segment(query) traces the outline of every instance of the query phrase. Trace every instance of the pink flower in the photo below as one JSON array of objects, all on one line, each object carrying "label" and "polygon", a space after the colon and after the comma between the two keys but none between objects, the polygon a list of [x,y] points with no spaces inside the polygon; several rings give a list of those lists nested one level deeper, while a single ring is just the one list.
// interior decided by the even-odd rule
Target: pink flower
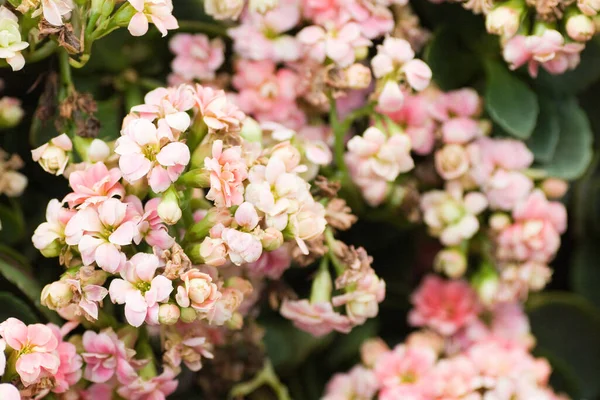
[{"label": "pink flower", "polygon": [[123,187],[119,182],[121,178],[121,172],[116,168],[108,169],[104,163],[98,162],[85,169],[84,171],[77,171],[70,174],[69,179],[69,183],[73,191],[64,198],[63,202],[68,202],[69,207],[73,208],[82,205],[82,207],[99,203],[103,201],[117,196],[121,198],[125,196],[125,191]]},{"label": "pink flower", "polygon": [[89,330],[84,333],[82,343],[84,350],[82,356],[86,364],[84,374],[84,378],[89,381],[97,383],[103,383],[109,381],[114,375],[120,383],[126,384],[134,380],[137,375],[130,361],[135,353],[135,351],[126,347],[126,346],[110,328],[97,333]]},{"label": "pink flower", "polygon": [[230,228],[225,228],[222,232],[221,237],[224,243],[227,245],[229,258],[235,265],[240,265],[244,263],[249,263],[257,261],[262,253],[262,245],[260,239],[254,234],[243,232]]},{"label": "pink flower", "polygon": [[323,63],[327,57],[341,67],[346,67],[352,64],[356,59],[356,52],[371,45],[371,41],[362,36],[360,27],[358,24],[350,22],[339,26],[330,25],[326,30],[321,27],[314,25],[305,28],[298,33],[297,38],[306,48],[308,56],[317,62]]},{"label": "pink flower", "polygon": [[[167,123],[159,120],[158,128],[151,122],[145,119],[135,119],[128,123],[116,143],[115,152],[120,155],[119,166],[125,179],[132,183],[146,176],[153,191],[159,193],[164,191],[174,182],[178,179],[190,160],[190,150],[184,143],[168,140],[172,133]],[[163,146],[164,140],[161,139],[167,139],[167,144]]]},{"label": "pink flower", "polygon": [[135,196],[131,195],[125,198],[125,203],[128,204],[128,212],[134,216],[134,219],[139,219],[137,225],[137,229],[140,236],[135,238],[135,242],[138,244],[142,237],[150,246],[159,248],[163,250],[169,249],[173,246],[175,239],[169,235],[168,229],[158,214],[157,208],[161,201],[160,197],[151,199],[143,206],[139,198]]},{"label": "pink flower", "polygon": [[443,143],[448,143],[465,144],[478,137],[482,136],[483,132],[477,120],[466,117],[456,117],[444,122],[442,126]]},{"label": "pink flower", "polygon": [[375,77],[377,78],[381,78],[393,72],[393,71],[414,58],[415,54],[407,40],[387,36],[381,45],[377,45],[377,55],[372,59],[371,63]]},{"label": "pink flower", "polygon": [[179,27],[176,18],[172,15],[173,7],[171,0],[128,0],[131,5],[137,12],[132,18],[128,26],[129,32],[134,36],[143,36],[148,30],[149,21],[153,23],[161,33],[163,37],[167,35],[167,30],[177,29]]},{"label": "pink flower", "polygon": [[204,122],[212,132],[238,133],[241,129],[241,123],[245,119],[245,115],[239,108],[229,101],[223,90],[215,90],[209,87],[204,87],[200,85],[196,85],[196,94],[195,99],[200,110],[200,114]]},{"label": "pink flower", "polygon": [[508,170],[521,170],[529,167],[533,162],[533,154],[522,141],[510,139],[493,139],[485,137],[481,137],[468,145],[467,150],[472,165],[471,174],[476,183],[482,186],[489,180],[496,168]]},{"label": "pink flower", "polygon": [[432,349],[423,347],[409,347],[402,345],[398,345],[393,350],[381,355],[376,362],[373,370],[378,381],[384,388],[396,388],[394,387],[409,389],[422,387],[426,383],[424,379],[433,367],[437,357],[436,353]]},{"label": "pink flower", "polygon": [[152,254],[141,253],[137,253],[126,263],[124,268],[121,272],[122,279],[115,279],[110,283],[109,291],[112,303],[125,304],[125,315],[129,323],[137,328],[146,320],[155,324],[158,322],[152,320],[154,314],[158,314],[159,303],[167,302],[173,289],[173,282],[161,275],[155,276],[156,269],[160,266],[158,257]]},{"label": "pink flower", "polygon": [[239,205],[243,202],[244,182],[248,175],[248,169],[245,161],[242,157],[242,150],[240,146],[229,147],[223,151],[223,140],[217,140],[213,143],[212,150],[212,158],[206,157],[204,163],[206,170],[210,171],[210,189],[206,195],[206,199],[214,201],[217,207],[230,207],[233,205]]},{"label": "pink flower", "polygon": [[220,68],[224,61],[224,43],[219,37],[211,40],[205,34],[177,34],[170,40],[169,44],[170,50],[176,55],[171,65],[173,73],[179,78],[190,83],[195,80],[204,81],[215,80],[215,72]]},{"label": "pink flower", "polygon": [[109,199],[97,206],[92,206],[79,210],[76,215],[71,218],[65,227],[66,243],[72,246],[77,246],[81,254],[85,265],[90,265],[95,261],[99,267],[110,273],[114,273],[119,270],[125,260],[125,255],[121,251],[121,246],[130,245],[138,234],[136,222],[131,215],[127,215],[128,205],[117,199]]},{"label": "pink flower", "polygon": [[75,215],[76,211],[65,208],[63,208],[61,203],[57,199],[53,199],[48,204],[46,211],[46,218],[47,222],[40,224],[36,229],[32,238],[33,245],[47,257],[54,257],[58,255],[65,243],[65,228],[70,219]]},{"label": "pink flower", "polygon": [[28,386],[36,382],[43,376],[51,376],[57,373],[60,364],[60,360],[57,351],[58,341],[50,328],[41,324],[34,324],[27,326],[22,322],[14,318],[9,318],[0,325],[0,334],[8,346],[19,353],[16,363],[16,370],[20,377],[23,384]]},{"label": "pink flower", "polygon": [[352,284],[352,288],[346,288],[346,293],[332,298],[332,304],[337,307],[345,304],[346,313],[349,319],[356,325],[364,323],[367,318],[373,318],[377,316],[379,310],[377,305],[385,299],[385,282],[376,275],[374,271],[370,269],[358,277]]},{"label": "pink flower", "polygon": [[210,340],[209,333],[203,326],[198,323],[191,323],[189,324],[178,324],[172,329],[166,331],[165,350],[163,357],[164,362],[171,368],[176,368],[180,366],[182,362],[192,371],[199,371],[202,367],[202,358],[210,359],[214,358],[212,352],[213,344]]},{"label": "pink flower", "polygon": [[466,118],[477,117],[481,111],[481,99],[475,90],[471,88],[466,88],[444,93],[439,93],[429,108],[429,111],[433,117],[440,121],[447,121],[453,117]]},{"label": "pink flower", "polygon": [[11,384],[7,383],[4,383],[0,384],[0,397],[4,400],[21,400],[21,396],[18,389],[14,386]]},{"label": "pink flower", "polygon": [[97,320],[98,316],[98,304],[101,303],[108,293],[108,290],[102,286],[98,285],[89,284],[82,286],[80,281],[75,279],[68,279],[64,281],[70,284],[73,290],[80,298],[78,305],[85,314],[93,320]]},{"label": "pink flower", "polygon": [[216,284],[212,282],[211,276],[196,269],[191,269],[182,274],[180,277],[184,285],[177,287],[176,301],[179,306],[186,308],[191,307],[198,311],[206,313],[214,306],[216,301],[222,296]]},{"label": "pink flower", "polygon": [[533,188],[533,184],[532,180],[521,173],[513,171],[497,170],[486,183],[484,187],[484,192],[489,202],[490,208],[508,211],[513,209],[517,204],[526,198]]},{"label": "pink flower", "polygon": [[400,110],[404,104],[405,94],[398,83],[391,80],[388,80],[379,94],[378,99],[378,108],[382,111],[386,113],[392,113]]},{"label": "pink flower", "polygon": [[179,382],[175,379],[176,375],[174,371],[170,369],[165,369],[161,375],[154,377],[149,380],[144,380],[143,378],[139,378],[117,390],[118,394],[123,398],[130,400],[166,400],[167,396],[175,392]]},{"label": "pink flower", "polygon": [[69,137],[64,133],[52,139],[47,143],[33,150],[32,151],[32,157],[35,162],[39,162],[40,166],[47,172],[57,176],[63,174],[69,160],[69,153],[72,149],[72,143]]},{"label": "pink flower", "polygon": [[[42,0],[42,7],[44,18],[51,24],[55,26],[62,26],[63,22],[62,17],[70,14],[74,6],[73,2],[68,0]],[[39,14],[41,10],[39,10],[34,12],[34,15]]]},{"label": "pink flower", "polygon": [[544,194],[541,190],[534,190],[525,201],[518,204],[513,211],[513,217],[516,221],[539,220],[543,220],[548,221],[557,232],[561,234],[565,232],[567,224],[567,215],[565,207],[562,203],[554,201],[548,201]]},{"label": "pink flower", "polygon": [[414,166],[414,162],[410,155],[411,144],[408,136],[400,134],[394,134],[389,137],[376,127],[370,127],[364,132],[363,136],[354,136],[348,143],[348,152],[346,156],[347,163],[353,165],[350,171],[357,170],[355,176],[360,180],[360,176],[369,176],[371,173],[389,182],[393,181],[397,178],[399,174],[411,170]]},{"label": "pink flower", "polygon": [[300,111],[296,103],[300,88],[300,77],[290,69],[284,68],[276,69],[276,64],[271,60],[257,61],[238,60],[235,65],[236,73],[233,78],[233,84],[239,93],[234,100],[244,112],[253,115],[258,121],[279,122],[297,128],[301,127],[295,123],[296,115]]},{"label": "pink flower", "polygon": [[421,206],[424,216],[424,220],[431,234],[436,237],[440,237],[440,241],[445,245],[449,246],[458,245],[462,240],[469,239],[479,230],[479,222],[477,217],[487,206],[487,201],[484,195],[478,192],[470,192],[463,197],[461,185],[451,184],[447,184],[446,191],[442,191],[436,190],[425,193],[421,199]]},{"label": "pink flower", "polygon": [[57,350],[60,362],[57,372],[54,376],[56,380],[55,387],[51,390],[55,393],[64,393],[81,379],[83,362],[82,357],[78,354],[75,345],[71,343],[63,341],[63,337],[72,329],[76,327],[77,323],[66,324],[61,328],[52,324],[47,325],[52,331],[58,342]]},{"label": "pink flower", "polygon": [[[138,115],[142,118],[157,123],[160,129],[159,139],[167,138],[172,141],[179,139],[179,134],[187,129],[191,123],[191,119],[188,113],[195,105],[195,93],[193,85],[183,84],[173,87],[153,89],[144,96],[144,104],[134,106],[131,110],[133,114],[127,116],[134,119]],[[172,131],[165,130],[162,122],[163,118]],[[123,123],[123,129],[125,129],[130,121],[126,118]]]},{"label": "pink flower", "polygon": [[459,144],[449,144],[445,145],[435,152],[434,159],[436,172],[445,180],[452,180],[459,179],[469,171],[470,163],[469,155],[466,148]]},{"label": "pink flower", "polygon": [[409,315],[409,322],[415,326],[427,326],[444,335],[453,335],[457,330],[476,319],[480,310],[477,295],[468,283],[462,280],[454,280],[446,281],[435,275],[428,275],[411,298],[414,308]]},{"label": "pink flower", "polygon": [[465,356],[461,355],[454,357],[439,361],[433,370],[432,375],[429,379],[432,381],[436,398],[448,399],[471,398],[469,396],[479,388],[481,384],[477,369],[471,360]]},{"label": "pink flower", "polygon": [[335,330],[339,332],[346,333],[350,332],[352,324],[348,318],[336,312],[329,302],[310,303],[308,300],[297,300],[299,301],[284,300],[279,312],[286,318],[291,319],[296,327],[309,333],[315,336],[323,336]]},{"label": "pink flower", "polygon": [[282,275],[291,265],[291,256],[289,248],[287,246],[283,246],[271,251],[264,251],[258,260],[254,262],[246,264],[246,267],[251,275],[264,276],[270,279],[275,280],[279,279]]},{"label": "pink flower", "polygon": [[356,366],[347,373],[336,373],[328,383],[326,387],[324,396],[321,400],[369,400],[373,398],[379,386],[374,374],[372,371],[361,366]]}]

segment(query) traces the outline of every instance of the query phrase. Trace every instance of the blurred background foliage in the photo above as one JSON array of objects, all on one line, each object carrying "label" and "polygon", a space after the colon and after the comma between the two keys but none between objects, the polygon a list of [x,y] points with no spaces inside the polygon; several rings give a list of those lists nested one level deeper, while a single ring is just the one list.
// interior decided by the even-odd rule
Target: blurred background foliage
[{"label": "blurred background foliage", "polygon": [[[451,4],[435,5],[425,0],[416,0],[413,4],[423,24],[434,33],[425,53],[425,59],[432,69],[435,81],[444,91],[472,85],[484,96],[487,114],[494,122],[494,134],[510,136],[525,140],[534,153],[539,173],[577,180],[565,200],[569,211],[570,223],[559,254],[553,264],[554,274],[552,282],[545,292],[531,297],[526,304],[537,340],[536,353],[549,359],[554,368],[553,383],[557,391],[565,391],[575,399],[600,400],[600,208],[600,160],[598,151],[600,130],[600,42],[597,36],[588,44],[578,68],[558,77],[542,72],[535,81],[522,71],[510,72],[501,59],[497,38],[486,34],[482,18]],[[371,217],[361,221],[341,238],[348,243],[364,246],[374,258],[374,268],[387,283],[387,297],[377,318],[345,335],[334,333],[319,339],[297,330],[275,312],[265,311],[258,320],[266,329],[265,341],[268,353],[278,374],[288,386],[293,400],[310,400],[319,398],[325,384],[334,372],[348,369],[358,361],[358,347],[367,337],[382,336],[391,346],[399,342],[411,331],[406,322],[410,294],[422,275],[430,269],[439,244],[426,236],[422,227],[401,230],[396,223],[377,220],[377,212],[373,210]],[[32,162],[29,151],[57,134],[53,120],[41,122],[34,113],[48,99],[43,95],[47,79],[58,71],[57,60],[47,59],[14,74],[3,68],[0,73],[5,85],[2,94],[21,98],[27,116],[20,125],[0,136],[1,145],[7,152],[18,152],[27,163],[23,171],[30,180],[26,193],[18,200],[2,200],[0,207],[0,270],[5,279],[0,279],[0,321],[13,315],[27,322],[56,320],[56,314],[39,306],[40,288],[60,275],[61,271],[55,260],[44,258],[31,244],[32,231],[44,220],[45,207],[51,198],[62,198],[67,191],[65,178],[48,175]],[[168,50],[168,38],[161,38],[156,30],[141,38],[133,38],[123,28],[94,44],[91,61],[82,69],[73,72],[77,91],[91,93],[99,108],[94,116],[100,123],[99,137],[112,140],[118,136],[121,120],[131,106],[141,103],[145,92],[165,82],[171,56]],[[174,0],[176,17],[181,21],[205,21],[200,0]],[[291,269],[285,278],[298,293],[308,292],[309,285],[305,270]],[[182,380],[179,399],[202,399],[202,395],[190,388],[191,376]]]}]

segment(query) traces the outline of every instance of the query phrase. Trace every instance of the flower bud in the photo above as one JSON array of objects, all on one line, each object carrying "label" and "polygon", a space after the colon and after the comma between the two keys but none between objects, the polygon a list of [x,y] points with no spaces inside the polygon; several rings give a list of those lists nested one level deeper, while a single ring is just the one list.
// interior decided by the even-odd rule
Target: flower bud
[{"label": "flower bud", "polygon": [[32,157],[34,161],[39,162],[40,166],[47,172],[56,175],[61,175],[64,171],[69,160],[69,154],[72,149],[72,143],[70,139],[65,133],[59,136],[54,138],[49,142],[33,150],[32,151]]},{"label": "flower bud", "polygon": [[243,317],[239,312],[235,312],[232,316],[226,323],[227,328],[233,330],[238,330],[242,328],[243,326]]},{"label": "flower bud", "polygon": [[522,13],[522,9],[517,9],[510,6],[504,5],[497,7],[488,14],[486,18],[486,28],[489,33],[498,35],[507,39],[515,36],[519,28]]},{"label": "flower bud", "polygon": [[298,149],[295,148],[291,143],[286,141],[278,144],[274,146],[270,157],[275,157],[280,159],[285,165],[287,172],[294,170],[300,163],[301,159],[301,155]]},{"label": "flower bud", "polygon": [[367,67],[359,63],[355,63],[349,67],[345,71],[346,83],[348,88],[358,90],[367,88],[370,84],[372,79],[371,70]]},{"label": "flower bud", "polygon": [[182,184],[190,187],[197,188],[210,188],[210,171],[203,168],[195,168],[180,176],[177,182],[178,184]]},{"label": "flower bud", "polygon": [[51,258],[58,257],[60,254],[62,250],[63,246],[63,242],[59,239],[55,239],[49,244],[45,247],[41,249],[39,249],[43,256],[47,258]]},{"label": "flower bud", "polygon": [[181,321],[185,323],[189,323],[194,322],[197,318],[198,315],[196,310],[190,307],[186,307],[188,308],[182,308],[180,311],[180,317]]},{"label": "flower bud", "polygon": [[356,60],[359,61],[364,60],[368,55],[369,49],[370,48],[366,46],[362,46],[354,49],[355,57]]},{"label": "flower bud", "polygon": [[493,266],[486,263],[481,266],[472,279],[472,285],[478,293],[479,297],[484,304],[492,304],[494,301],[498,292],[499,284],[498,274]]},{"label": "flower bud", "polygon": [[46,285],[42,291],[41,298],[41,303],[52,310],[64,307],[69,304],[73,297],[73,293],[69,284],[65,282],[61,281],[57,281],[50,284]]},{"label": "flower bud", "polygon": [[380,356],[386,353],[390,350],[387,344],[380,338],[371,338],[373,339],[368,339],[361,345],[360,349],[361,359],[364,365],[368,367],[368,368],[372,368],[379,357]]},{"label": "flower bud", "polygon": [[205,216],[188,230],[186,234],[186,239],[193,241],[202,239],[208,235],[211,228],[217,224],[221,224],[224,226],[229,226],[233,219],[229,209],[212,207],[214,208],[209,209]]},{"label": "flower bud", "polygon": [[450,144],[443,147],[435,153],[435,164],[436,170],[441,177],[446,180],[458,179],[468,171],[470,163],[468,154],[466,150],[462,145],[456,144]]},{"label": "flower bud", "polygon": [[171,225],[177,223],[182,216],[182,212],[179,206],[179,200],[176,191],[172,185],[164,194],[160,203],[157,208],[158,215],[166,224]]},{"label": "flower bud", "polygon": [[21,101],[18,99],[10,97],[3,97],[0,101],[0,128],[10,128],[15,126],[19,124],[24,114],[24,112],[21,106]]},{"label": "flower bud", "polygon": [[207,236],[202,243],[197,247],[197,253],[188,254],[193,262],[197,262],[197,259],[204,263],[215,267],[223,265],[227,260],[227,248],[223,242],[223,240],[218,238],[214,239]]},{"label": "flower bud", "polygon": [[382,111],[387,112],[393,112],[397,111],[401,109],[404,103],[404,95],[401,90],[397,82],[395,82],[390,80],[385,83],[385,85],[379,96],[378,101],[378,106]]},{"label": "flower bud", "polygon": [[279,3],[279,0],[250,0],[249,3],[249,7],[250,11],[255,12],[261,13],[263,14],[277,7]]},{"label": "flower bud", "polygon": [[511,224],[511,220],[509,216],[503,213],[494,213],[490,218],[489,223],[491,228],[496,231],[500,231],[504,229]]},{"label": "flower bud", "polygon": [[205,13],[217,20],[233,19],[234,20],[238,18],[242,11],[244,7],[244,0],[204,0],[204,5]]},{"label": "flower bud", "polygon": [[417,91],[421,91],[428,87],[430,83],[432,76],[432,72],[430,68],[426,63],[418,59],[414,59],[407,62],[402,68],[402,70],[406,76],[406,80],[413,89]]},{"label": "flower bud", "polygon": [[262,139],[262,130],[259,123],[251,117],[246,117],[243,123],[242,128],[240,133],[241,137],[250,142],[255,142],[260,143]]},{"label": "flower bud", "polygon": [[595,16],[600,8],[600,0],[578,0],[577,5],[580,11],[584,13],[586,15],[591,17]]},{"label": "flower bud", "polygon": [[313,281],[311,290],[310,301],[312,303],[326,302],[330,302],[332,289],[333,286],[331,276],[328,269],[320,267]]},{"label": "flower bud", "polygon": [[595,26],[591,18],[582,14],[578,14],[580,15],[575,15],[568,18],[566,24],[566,31],[569,37],[574,40],[579,41],[588,41],[594,35],[595,31]]},{"label": "flower bud", "polygon": [[283,234],[278,230],[272,227],[267,227],[262,233],[261,237],[261,241],[263,248],[267,251],[272,251],[278,248],[282,245],[284,241]]},{"label": "flower bud", "polygon": [[437,253],[434,263],[435,271],[442,272],[449,277],[455,279],[462,277],[466,271],[467,267],[467,260],[465,254],[457,249],[445,249]]},{"label": "flower bud", "polygon": [[140,179],[133,183],[130,183],[124,180],[123,183],[127,195],[132,195],[141,199],[145,198],[147,196],[149,189],[148,183],[146,179]]},{"label": "flower bud", "polygon": [[111,152],[110,148],[107,143],[100,139],[84,138],[77,136],[74,139],[74,145],[76,150],[83,160],[86,161],[95,163],[96,162],[105,161],[109,157]]},{"label": "flower bud", "polygon": [[548,198],[553,199],[559,199],[563,197],[567,192],[569,188],[569,184],[565,180],[554,178],[548,178],[542,182],[541,188]]},{"label": "flower bud", "polygon": [[174,304],[161,304],[159,307],[159,323],[165,325],[172,325],[178,322],[180,315],[180,310],[178,306]]}]

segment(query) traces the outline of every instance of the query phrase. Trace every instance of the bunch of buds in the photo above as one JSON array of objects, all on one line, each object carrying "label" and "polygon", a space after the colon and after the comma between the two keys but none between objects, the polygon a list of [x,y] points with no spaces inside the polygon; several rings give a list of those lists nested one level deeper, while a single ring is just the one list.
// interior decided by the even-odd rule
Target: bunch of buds
[{"label": "bunch of buds", "polygon": [[551,369],[546,359],[534,358],[529,352],[533,345],[528,320],[519,303],[499,303],[485,315],[476,293],[466,281],[460,280],[447,281],[430,274],[412,296],[414,308],[409,315],[410,324],[424,328],[409,335],[405,341],[391,349],[380,339],[371,339],[363,343],[361,350],[362,363],[352,368],[349,372],[336,374],[327,385],[324,399],[354,398],[387,400],[403,398],[427,399],[456,398],[477,399],[503,397],[557,400],[567,398],[554,392],[548,385]]}]

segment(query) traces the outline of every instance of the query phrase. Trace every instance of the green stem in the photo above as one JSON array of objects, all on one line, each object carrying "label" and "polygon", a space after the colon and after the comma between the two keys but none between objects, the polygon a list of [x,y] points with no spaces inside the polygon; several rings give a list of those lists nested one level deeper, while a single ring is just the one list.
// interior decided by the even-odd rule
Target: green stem
[{"label": "green stem", "polygon": [[45,43],[45,44],[28,55],[26,58],[27,63],[33,63],[38,62],[48,57],[53,54],[56,50],[58,46],[55,41],[49,41]]},{"label": "green stem", "polygon": [[179,27],[179,31],[188,32],[199,32],[204,33],[211,34],[215,36],[222,36],[227,37],[227,27],[222,25],[198,21],[181,20],[178,21]]},{"label": "green stem", "polygon": [[149,336],[146,328],[141,326],[136,348],[136,352],[140,359],[149,359],[149,361],[139,372],[140,377],[147,380],[157,376],[157,372],[155,362],[155,358],[154,353],[149,341]]},{"label": "green stem", "polygon": [[232,388],[229,394],[230,398],[244,397],[248,396],[264,385],[269,386],[273,391],[277,397],[278,400],[291,400],[287,387],[282,384],[275,372],[270,360],[267,359],[262,370],[250,381],[237,384]]},{"label": "green stem", "polygon": [[61,48],[58,52],[59,66],[61,82],[63,87],[62,95],[60,97],[61,100],[63,100],[72,92],[74,88],[72,80],[71,67],[69,61],[69,56],[66,50]]},{"label": "green stem", "polygon": [[346,267],[338,258],[335,254],[333,249],[335,248],[335,240],[333,232],[331,228],[327,228],[324,233],[325,239],[328,249],[328,255],[330,260],[333,265],[337,275],[341,275],[345,271]]}]

